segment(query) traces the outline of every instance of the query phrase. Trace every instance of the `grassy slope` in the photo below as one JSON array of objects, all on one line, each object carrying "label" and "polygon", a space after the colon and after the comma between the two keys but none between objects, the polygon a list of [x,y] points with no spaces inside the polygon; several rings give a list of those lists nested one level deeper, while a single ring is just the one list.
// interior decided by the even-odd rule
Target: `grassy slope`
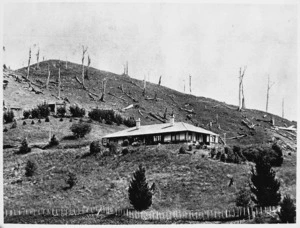
[{"label": "grassy slope", "polygon": [[[118,87],[123,86],[124,90],[137,100],[141,110],[149,112],[158,113],[162,115],[166,107],[169,115],[173,110],[176,116],[176,121],[183,121],[198,124],[207,129],[209,122],[216,121],[216,115],[218,115],[218,119],[221,129],[218,128],[218,124],[213,124],[211,130],[222,135],[226,133],[227,137],[231,137],[235,136],[239,133],[247,134],[248,136],[238,140],[234,139],[226,142],[230,144],[249,144],[267,142],[271,136],[265,129],[270,129],[271,124],[263,122],[257,122],[255,118],[262,119],[265,112],[254,110],[246,110],[243,112],[236,111],[236,106],[229,105],[232,109],[224,106],[222,102],[207,98],[184,94],[170,89],[166,87],[157,85],[152,83],[147,83],[147,96],[152,97],[157,93],[157,97],[164,100],[157,101],[145,100],[142,94],[142,90],[143,82],[129,77],[90,68],[90,73],[89,80],[86,80],[86,86],[94,93],[101,94],[102,88],[102,80],[106,77],[108,80],[106,90],[111,93],[126,100],[126,102],[106,94],[106,102],[93,101],[88,95],[86,91],[82,89],[80,84],[75,80],[76,75],[81,81],[81,66],[73,63],[68,63],[68,69],[62,68],[61,72],[62,84],[62,97],[67,97],[73,103],[78,103],[89,109],[97,106],[101,108],[111,108],[119,110],[134,102],[124,94]],[[51,81],[57,80],[58,76],[58,69],[55,67],[58,61],[54,60],[40,62],[40,70],[35,70],[35,64],[31,68],[31,79],[39,84],[45,84],[47,77],[47,67],[49,62],[51,71]],[[141,124],[150,124],[158,121],[147,115],[142,116],[138,113],[138,109],[130,109],[122,114],[129,117],[141,118]],[[275,116],[276,125],[281,126],[285,125],[289,126],[296,123],[268,113],[266,119],[270,119]],[[256,131],[251,131],[240,123],[244,116],[248,117],[254,124],[261,124],[256,127]],[[52,95],[58,95],[57,87],[51,84],[50,91],[43,90],[52,100],[55,99]],[[187,118],[187,112],[179,108],[194,109],[195,113],[192,117],[192,121]],[[16,71],[21,74],[26,76],[26,68]]]}]

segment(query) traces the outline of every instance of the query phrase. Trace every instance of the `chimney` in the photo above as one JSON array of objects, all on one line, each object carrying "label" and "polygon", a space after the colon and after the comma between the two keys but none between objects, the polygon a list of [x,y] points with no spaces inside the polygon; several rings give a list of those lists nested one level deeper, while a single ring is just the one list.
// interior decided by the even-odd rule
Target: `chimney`
[{"label": "chimney", "polygon": [[170,119],[170,123],[172,127],[173,125],[174,127],[175,117],[173,114]]},{"label": "chimney", "polygon": [[139,129],[140,127],[140,119],[139,117],[136,121],[136,129]]}]

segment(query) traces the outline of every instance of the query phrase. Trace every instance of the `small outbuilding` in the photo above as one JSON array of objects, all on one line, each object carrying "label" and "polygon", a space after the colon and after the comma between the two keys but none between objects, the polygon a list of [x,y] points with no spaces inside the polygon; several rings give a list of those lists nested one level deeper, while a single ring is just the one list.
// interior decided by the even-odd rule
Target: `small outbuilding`
[{"label": "small outbuilding", "polygon": [[188,142],[199,143],[203,143],[207,145],[213,145],[218,143],[218,139],[219,135],[203,128],[194,126],[190,124],[182,122],[175,122],[174,117],[171,117],[170,122],[168,123],[149,125],[140,126],[140,118],[136,122],[136,126],[134,127],[110,134],[103,137],[102,140],[103,146],[110,142],[121,144],[126,139],[131,143],[136,142],[140,142],[148,145],[162,143],[160,144],[169,143],[179,143]]}]

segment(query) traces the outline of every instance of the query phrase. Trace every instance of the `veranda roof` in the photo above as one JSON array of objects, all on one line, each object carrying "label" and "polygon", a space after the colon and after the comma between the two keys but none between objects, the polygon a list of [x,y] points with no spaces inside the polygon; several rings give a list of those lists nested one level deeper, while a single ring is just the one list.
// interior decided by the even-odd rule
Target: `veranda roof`
[{"label": "veranda roof", "polygon": [[173,126],[169,123],[160,124],[148,125],[144,125],[137,129],[137,127],[133,127],[117,132],[109,134],[103,137],[104,138],[110,138],[127,137],[132,136],[149,135],[165,133],[179,132],[183,132],[186,131],[205,134],[217,136],[218,134],[211,132],[211,131],[182,122],[175,122]]}]

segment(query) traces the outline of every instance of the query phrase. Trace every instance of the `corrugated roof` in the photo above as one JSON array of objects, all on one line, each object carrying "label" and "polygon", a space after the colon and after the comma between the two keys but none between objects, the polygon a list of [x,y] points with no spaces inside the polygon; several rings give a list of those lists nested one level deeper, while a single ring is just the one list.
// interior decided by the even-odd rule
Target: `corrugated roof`
[{"label": "corrugated roof", "polygon": [[111,138],[129,136],[149,135],[156,134],[165,133],[178,132],[187,131],[200,133],[212,135],[217,135],[217,134],[207,130],[200,127],[193,126],[193,125],[182,122],[175,122],[173,126],[172,127],[170,123],[158,124],[150,125],[146,125],[140,126],[139,130],[135,127],[130,128],[117,132],[109,134],[103,137],[104,138]]}]

